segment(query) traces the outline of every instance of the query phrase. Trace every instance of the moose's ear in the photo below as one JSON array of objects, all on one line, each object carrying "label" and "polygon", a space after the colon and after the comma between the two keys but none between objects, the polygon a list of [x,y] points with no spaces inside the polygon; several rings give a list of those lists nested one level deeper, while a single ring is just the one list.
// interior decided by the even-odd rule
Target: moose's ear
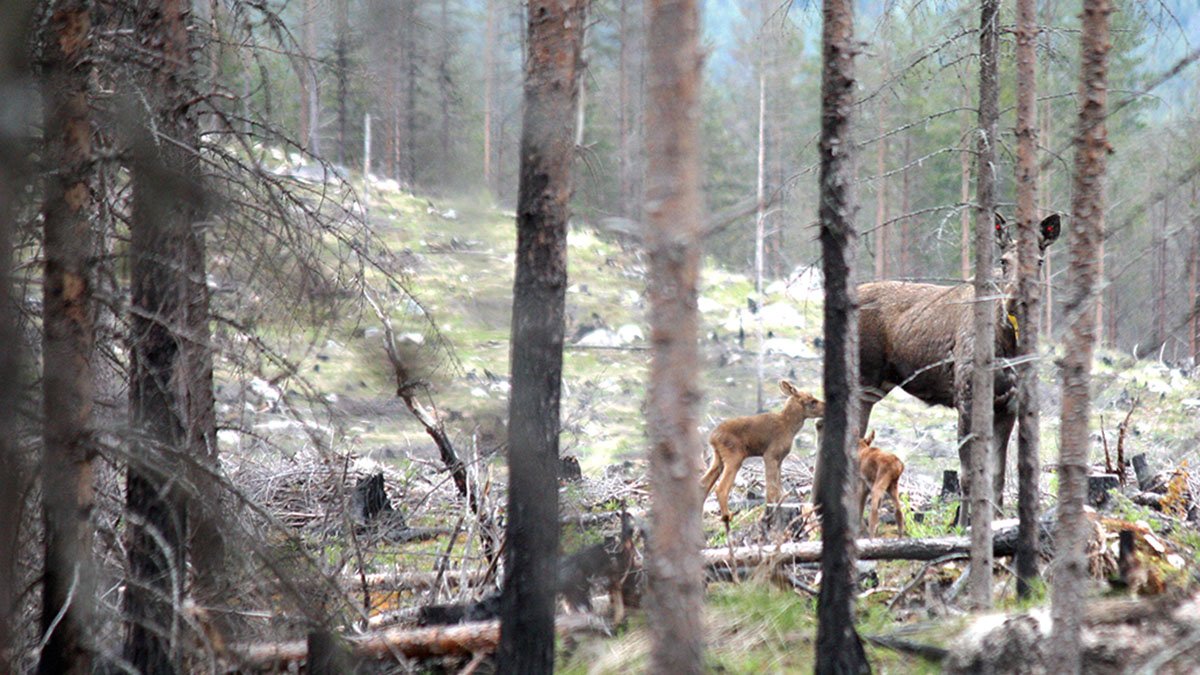
[{"label": "moose's ear", "polygon": [[1044,249],[1060,237],[1061,231],[1061,218],[1059,214],[1052,214],[1043,220],[1039,226],[1040,247]]},{"label": "moose's ear", "polygon": [[780,388],[785,395],[792,396],[796,395],[799,393],[795,386],[791,382],[787,380],[780,380]]},{"label": "moose's ear", "polygon": [[1007,221],[999,211],[996,211],[994,215],[995,216],[994,227],[994,232],[996,243],[1004,250],[1013,242],[1007,225]]}]

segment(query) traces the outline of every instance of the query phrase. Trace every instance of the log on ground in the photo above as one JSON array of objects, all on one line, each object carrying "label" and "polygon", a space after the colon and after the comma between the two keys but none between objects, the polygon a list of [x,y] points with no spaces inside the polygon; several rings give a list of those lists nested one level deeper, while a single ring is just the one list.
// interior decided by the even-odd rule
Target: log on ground
[{"label": "log on ground", "polygon": [[[948,536],[916,539],[859,539],[856,544],[858,560],[933,560],[950,554],[968,553],[970,549],[969,536]],[[765,563],[786,564],[820,561],[822,551],[821,541],[796,542],[773,545],[733,547],[732,551],[727,547],[704,549],[701,554],[709,567],[733,564],[737,566],[755,565]],[[1014,554],[1017,532],[1017,520],[1009,519],[995,522],[993,536],[993,551],[995,556],[1010,556]],[[1040,538],[1044,554],[1049,552],[1051,524],[1043,518]]]},{"label": "log on ground", "polygon": [[[445,656],[461,656],[494,651],[499,641],[500,631],[499,621],[486,621],[446,626],[419,628],[394,628],[359,636],[345,636],[348,651],[355,657],[379,659],[394,655],[417,659]],[[308,644],[306,640],[236,645],[231,649],[241,669],[260,670],[280,669],[288,664],[305,662],[308,657]],[[590,613],[556,617],[555,630],[561,636],[590,632],[607,633],[607,623]]]}]

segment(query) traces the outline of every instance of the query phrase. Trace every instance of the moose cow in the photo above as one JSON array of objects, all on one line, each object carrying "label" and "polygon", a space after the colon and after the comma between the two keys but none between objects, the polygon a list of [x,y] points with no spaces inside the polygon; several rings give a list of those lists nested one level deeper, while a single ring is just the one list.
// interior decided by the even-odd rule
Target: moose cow
[{"label": "moose cow", "polygon": [[[962,441],[970,435],[971,377],[974,336],[971,307],[975,296],[973,285],[966,283],[950,286],[898,281],[879,281],[859,285],[859,338],[862,399],[860,437],[867,431],[872,407],[897,386],[927,404],[954,407],[958,413],[959,455],[964,477],[969,466],[969,450]],[[1008,440],[1016,418],[1016,372],[1008,360],[1015,355],[1019,328],[1016,317],[1015,296],[1017,278],[1016,247],[1000,214],[996,214],[996,233],[1001,252],[1002,278],[997,289],[1003,301],[996,304],[995,354],[997,361],[994,383],[994,494],[998,506],[1002,501]],[[1039,266],[1047,247],[1060,236],[1061,218],[1055,213],[1039,223]]]}]

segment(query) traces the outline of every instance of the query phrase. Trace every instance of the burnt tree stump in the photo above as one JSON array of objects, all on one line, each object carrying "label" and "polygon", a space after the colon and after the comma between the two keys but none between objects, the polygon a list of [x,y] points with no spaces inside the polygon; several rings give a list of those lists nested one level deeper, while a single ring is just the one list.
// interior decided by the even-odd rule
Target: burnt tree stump
[{"label": "burnt tree stump", "polygon": [[961,486],[957,470],[944,470],[940,498],[943,501],[948,501],[954,499],[959,499],[961,496]]},{"label": "burnt tree stump", "polygon": [[1088,504],[1097,509],[1101,509],[1108,505],[1110,498],[1109,490],[1119,489],[1120,482],[1118,474],[1112,473],[1103,473],[1088,475],[1088,485],[1087,500]]}]

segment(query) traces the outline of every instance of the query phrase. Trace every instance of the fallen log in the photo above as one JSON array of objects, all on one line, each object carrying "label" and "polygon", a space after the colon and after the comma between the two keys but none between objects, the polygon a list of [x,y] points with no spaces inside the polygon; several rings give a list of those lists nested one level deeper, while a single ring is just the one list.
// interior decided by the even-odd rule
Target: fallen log
[{"label": "fallen log", "polygon": [[[465,574],[455,571],[448,571],[440,575],[436,572],[379,573],[365,575],[366,587],[372,591],[414,591],[427,590],[436,585],[444,585],[448,588],[456,588],[464,581],[471,586],[484,582],[488,576],[485,570],[477,570]],[[352,592],[360,591],[363,586],[363,576],[344,576],[341,581],[342,587]]]},{"label": "fallen log", "polygon": [[[346,648],[354,657],[379,659],[393,655],[416,659],[444,656],[462,656],[493,651],[498,644],[500,633],[500,621],[489,621],[421,628],[394,628],[359,636],[344,636]],[[307,639],[282,642],[235,645],[230,650],[237,660],[239,668],[255,670],[280,669],[290,664],[305,662],[309,656]],[[556,617],[555,628],[557,635],[564,636],[587,632],[607,633],[609,626],[601,619],[591,614],[575,614]]]},{"label": "fallen log", "polygon": [[[970,539],[964,535],[915,539],[859,539],[856,543],[858,560],[932,560],[952,554],[970,553]],[[822,545],[819,541],[807,542],[796,542],[773,545],[710,548],[700,551],[708,567],[728,565],[747,566],[769,563],[782,564],[816,562],[821,559]],[[1012,556],[1015,552],[1017,532],[1017,519],[1008,519],[995,522],[993,536],[993,551],[995,556]],[[1042,520],[1040,534],[1043,554],[1048,554],[1051,542],[1051,522]]]}]

